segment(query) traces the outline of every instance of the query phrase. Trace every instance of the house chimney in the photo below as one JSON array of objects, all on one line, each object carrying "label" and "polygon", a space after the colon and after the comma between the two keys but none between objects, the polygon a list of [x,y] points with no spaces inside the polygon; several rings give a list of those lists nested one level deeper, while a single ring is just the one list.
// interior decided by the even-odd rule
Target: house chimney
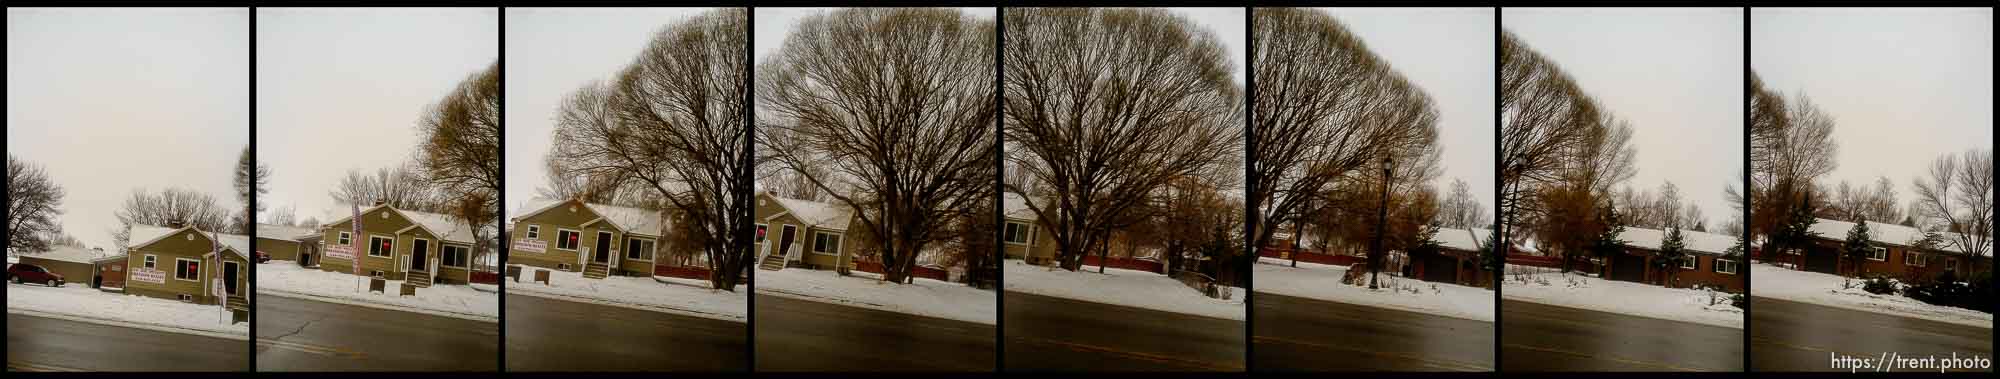
[{"label": "house chimney", "polygon": [[172,219],[167,221],[167,225],[169,228],[178,229],[183,228],[185,224],[183,220],[179,219]]},{"label": "house chimney", "polygon": [[373,202],[373,206],[382,206],[386,204],[386,201],[382,199],[377,199]]}]

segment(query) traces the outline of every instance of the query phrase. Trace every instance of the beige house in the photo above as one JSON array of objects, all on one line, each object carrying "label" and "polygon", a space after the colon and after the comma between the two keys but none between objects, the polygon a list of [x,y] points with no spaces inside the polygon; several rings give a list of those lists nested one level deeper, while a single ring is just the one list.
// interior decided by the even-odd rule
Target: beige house
[{"label": "beige house", "polygon": [[[215,304],[226,297],[229,307],[235,309],[248,309],[248,301],[250,268],[248,263],[249,238],[245,236],[205,232],[190,226],[172,225],[168,227],[133,225],[130,230],[125,289],[130,294],[185,301],[203,304]],[[214,252],[218,242],[223,250],[219,255]]]},{"label": "beige house", "polygon": [[268,254],[272,260],[277,260],[299,262],[304,257],[315,256],[314,252],[318,248],[317,244],[308,245],[304,241],[318,234],[313,228],[272,225],[259,223],[256,227],[253,244],[256,252]]},{"label": "beige house", "polygon": [[465,223],[447,215],[398,209],[379,204],[362,210],[362,231],[354,234],[351,215],[320,226],[319,269],[332,272],[355,273],[354,263],[358,258],[361,275],[376,276],[391,280],[404,280],[413,285],[426,288],[434,282],[460,284],[471,282],[473,230]]},{"label": "beige house", "polygon": [[[610,275],[651,276],[658,262],[657,252],[664,251],[666,243],[662,230],[670,224],[661,212],[639,208],[589,203],[578,200],[558,200],[537,199],[524,206],[527,211],[511,219],[509,263],[571,272],[582,271],[585,278],[603,278]],[[704,266],[706,262],[674,262]],[[692,254],[698,260],[706,256]]]},{"label": "beige house", "polygon": [[752,247],[761,269],[774,270],[790,267],[803,267],[817,269],[832,269],[842,265],[854,269],[853,257],[856,249],[861,248],[852,237],[866,231],[850,229],[850,225],[860,226],[853,222],[854,214],[849,207],[813,201],[779,197],[767,191],[759,191],[755,201],[755,242]]},{"label": "beige house", "polygon": [[23,254],[19,256],[19,263],[30,264],[44,268],[48,271],[62,276],[65,283],[87,285],[93,285],[93,279],[95,272],[94,260],[106,257],[100,249],[90,249],[79,246],[57,245],[44,252]]},{"label": "beige house", "polygon": [[1046,264],[1056,256],[1056,244],[1051,233],[1039,222],[1035,212],[1029,207],[1025,198],[1017,194],[1008,193],[1004,195],[1005,219],[1003,234],[1003,243],[1006,259],[1021,259],[1031,264]]}]

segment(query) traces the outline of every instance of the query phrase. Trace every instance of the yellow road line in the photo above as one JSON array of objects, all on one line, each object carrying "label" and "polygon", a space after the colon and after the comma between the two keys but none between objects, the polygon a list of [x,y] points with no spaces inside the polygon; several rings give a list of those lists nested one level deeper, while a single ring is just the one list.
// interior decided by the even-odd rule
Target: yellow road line
[{"label": "yellow road line", "polygon": [[1371,351],[1336,345],[1295,340],[1276,337],[1254,336],[1253,341],[1257,343],[1271,342],[1282,343],[1355,352],[1379,356],[1398,358],[1416,361],[1429,365],[1457,371],[1493,371],[1492,367],[1469,363],[1450,360],[1441,360],[1431,359],[1405,352],[1389,352]]},{"label": "yellow road line", "polygon": [[1634,365],[1662,368],[1678,371],[1706,371],[1701,369],[1691,368],[1662,363],[1635,360],[1603,355],[1578,352],[1553,348],[1540,347],[1517,344],[1503,344],[1509,347],[1537,351],[1561,354],[1581,357],[1585,358],[1611,361]]},{"label": "yellow road line", "polygon": [[1122,356],[1142,360],[1222,371],[1241,371],[1245,369],[1240,365],[1222,364],[1186,359],[1163,355],[1139,352],[1127,351],[1114,348],[1062,341],[1025,337],[1014,337],[1018,340],[1029,342],[1061,346],[1073,350],[1099,353]]}]

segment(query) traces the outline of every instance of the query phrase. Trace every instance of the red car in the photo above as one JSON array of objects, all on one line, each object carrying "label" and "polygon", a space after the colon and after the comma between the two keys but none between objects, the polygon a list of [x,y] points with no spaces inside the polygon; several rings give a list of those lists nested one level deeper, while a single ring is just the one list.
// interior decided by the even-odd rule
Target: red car
[{"label": "red car", "polygon": [[262,251],[255,252],[256,263],[265,263],[270,262],[271,258],[269,254]]},{"label": "red car", "polygon": [[64,277],[59,274],[51,272],[44,268],[33,264],[15,263],[8,268],[8,279],[17,284],[28,282],[36,282],[53,287],[61,287],[65,282]]}]

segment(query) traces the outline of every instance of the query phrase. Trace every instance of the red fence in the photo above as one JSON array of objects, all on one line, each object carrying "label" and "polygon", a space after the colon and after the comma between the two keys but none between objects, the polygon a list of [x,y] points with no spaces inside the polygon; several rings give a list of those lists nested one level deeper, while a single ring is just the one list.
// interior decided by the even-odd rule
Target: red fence
[{"label": "red fence", "polygon": [[485,284],[492,284],[497,285],[500,281],[500,274],[496,272],[488,271],[475,270],[470,273],[470,279],[472,283]]},{"label": "red fence", "polygon": [[[948,281],[948,273],[944,270],[936,268],[921,266],[915,266],[911,272],[912,276],[942,281]],[[879,274],[883,274],[883,267],[880,263],[863,260],[856,262],[856,269],[865,272]]]},{"label": "red fence", "polygon": [[658,276],[697,280],[705,280],[709,279],[709,269],[701,267],[687,266],[661,265],[655,265],[653,275]]},{"label": "red fence", "polygon": [[1507,264],[1530,266],[1550,268],[1560,268],[1562,263],[1560,257],[1550,256],[1509,255],[1506,259]]},{"label": "red fence", "polygon": [[1329,254],[1300,250],[1296,251],[1286,248],[1277,248],[1267,247],[1260,250],[1259,256],[1280,259],[1292,259],[1287,253],[1293,253],[1300,262],[1334,265],[1350,266],[1362,262],[1365,258],[1347,255]]},{"label": "red fence", "polygon": [[1109,264],[1105,265],[1100,264],[1097,256],[1091,255],[1085,255],[1081,264],[1088,266],[1103,266],[1111,268],[1115,268],[1144,271],[1148,272],[1159,273],[1163,271],[1163,264],[1159,262],[1128,258],[1110,258],[1106,260]]}]

